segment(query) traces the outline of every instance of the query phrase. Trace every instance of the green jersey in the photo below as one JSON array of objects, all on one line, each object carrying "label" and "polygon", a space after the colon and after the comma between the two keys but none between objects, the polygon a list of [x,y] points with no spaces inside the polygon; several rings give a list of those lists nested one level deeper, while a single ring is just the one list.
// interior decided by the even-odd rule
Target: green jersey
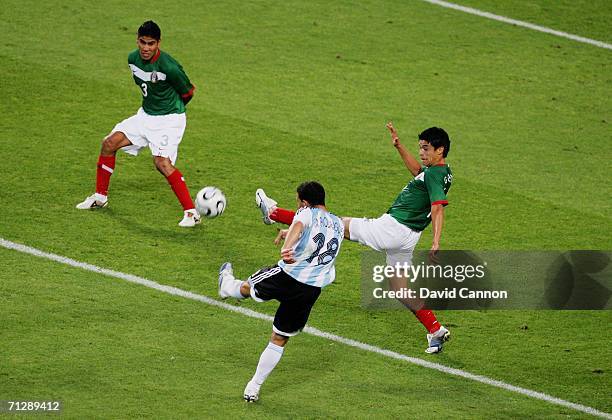
[{"label": "green jersey", "polygon": [[185,112],[185,104],[182,99],[191,97],[194,87],[180,64],[168,54],[159,50],[152,59],[145,61],[141,58],[138,49],[129,54],[128,61],[135,83],[140,87],[143,96],[142,107],[147,114],[152,115],[180,114]]},{"label": "green jersey", "polygon": [[452,182],[452,173],[449,166],[444,164],[422,168],[421,172],[403,189],[387,212],[389,214],[399,222],[407,226],[416,231],[421,231],[425,229],[431,221],[431,206],[437,204],[441,204],[445,206],[448,205],[447,194]]}]

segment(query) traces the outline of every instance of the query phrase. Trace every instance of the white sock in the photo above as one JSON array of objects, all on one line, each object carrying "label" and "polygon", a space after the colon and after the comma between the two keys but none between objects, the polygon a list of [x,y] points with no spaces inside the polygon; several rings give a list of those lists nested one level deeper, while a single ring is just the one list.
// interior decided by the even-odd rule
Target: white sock
[{"label": "white sock", "polygon": [[102,202],[106,202],[107,200],[107,196],[96,192],[95,195],[95,199],[98,201]]},{"label": "white sock", "polygon": [[240,289],[243,282],[240,280],[226,278],[223,283],[223,288],[226,293],[231,297],[239,299],[243,299],[246,297],[241,294]]},{"label": "white sock", "polygon": [[283,353],[284,347],[279,346],[274,344],[270,342],[266,348],[262,353],[255,373],[251,381],[257,383],[255,384],[261,385],[276,366],[280,360]]}]

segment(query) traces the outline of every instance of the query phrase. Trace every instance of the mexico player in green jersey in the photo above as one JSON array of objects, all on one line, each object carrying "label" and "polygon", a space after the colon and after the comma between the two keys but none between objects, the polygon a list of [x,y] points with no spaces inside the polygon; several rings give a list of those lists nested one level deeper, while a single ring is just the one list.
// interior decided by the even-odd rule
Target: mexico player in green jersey
[{"label": "mexico player in green jersey", "polygon": [[95,193],[76,206],[81,210],[105,207],[108,203],[108,188],[115,165],[115,157],[117,150],[121,149],[129,154],[136,155],[143,148],[148,147],[151,151],[157,170],[165,176],[183,208],[184,215],[178,226],[191,228],[200,222],[200,216],[197,212],[182,174],[174,165],[178,156],[178,147],[182,139],[186,125],[185,106],[192,98],[195,88],[179,63],[167,53],[160,50],[161,30],[154,21],[146,21],[139,27],[137,35],[137,49],[129,54],[128,62],[134,81],[142,93],[142,106],[135,115],[119,123],[103,141],[97,167]]},{"label": "mexico player in green jersey", "polygon": [[[419,155],[422,165],[411,155],[401,142],[391,122],[386,125],[391,132],[392,142],[408,170],[414,177],[399,194],[387,213],[376,219],[343,217],[345,238],[364,244],[375,250],[385,252],[387,265],[391,266],[407,264],[411,264],[413,252],[424,229],[432,222],[433,228],[433,241],[430,252],[433,259],[438,251],[444,218],[444,208],[448,203],[447,194],[452,182],[452,173],[445,161],[450,148],[450,139],[443,129],[436,127],[428,128],[419,135]],[[427,336],[428,342],[427,353],[437,353],[441,351],[443,344],[450,336],[449,331],[440,324],[432,311],[423,307],[423,302],[415,299],[400,299],[402,303],[412,311],[428,332]],[[265,195],[264,190],[260,189],[256,191],[256,203],[262,212],[264,223],[269,224],[276,222],[291,224],[294,212],[277,207],[277,203]],[[405,288],[407,283],[405,279],[394,279],[393,287]],[[276,240],[277,243],[286,234],[286,230],[281,230]]]}]

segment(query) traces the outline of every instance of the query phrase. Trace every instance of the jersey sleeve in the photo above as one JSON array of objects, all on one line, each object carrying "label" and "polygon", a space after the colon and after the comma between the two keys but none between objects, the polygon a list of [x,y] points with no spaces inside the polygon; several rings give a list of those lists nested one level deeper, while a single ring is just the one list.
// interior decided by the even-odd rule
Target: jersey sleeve
[{"label": "jersey sleeve", "polygon": [[431,205],[441,204],[445,206],[448,205],[448,201],[447,196],[444,190],[444,183],[443,174],[436,172],[429,171],[425,173],[424,181],[429,195]]},{"label": "jersey sleeve", "polygon": [[167,80],[177,92],[184,100],[192,97],[195,87],[191,82],[182,67],[179,63],[173,63],[167,71]]},{"label": "jersey sleeve", "polygon": [[303,207],[298,210],[295,215],[292,224],[298,221],[302,223],[304,227],[305,228],[309,226],[310,226],[312,219],[312,211],[311,209],[307,207]]},{"label": "jersey sleeve", "polygon": [[127,59],[128,65],[131,64],[135,64],[135,60],[137,53],[138,50],[136,50],[129,53]]}]

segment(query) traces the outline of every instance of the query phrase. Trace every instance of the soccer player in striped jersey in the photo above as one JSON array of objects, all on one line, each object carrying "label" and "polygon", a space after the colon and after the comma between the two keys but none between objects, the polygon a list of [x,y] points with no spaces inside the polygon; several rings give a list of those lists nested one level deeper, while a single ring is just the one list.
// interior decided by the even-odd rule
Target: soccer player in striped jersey
[{"label": "soccer player in striped jersey", "polygon": [[[413,251],[424,229],[432,222],[433,228],[433,241],[430,251],[430,258],[435,261],[441,235],[444,217],[444,208],[448,203],[447,194],[452,182],[452,173],[445,161],[450,148],[450,139],[443,129],[435,127],[428,128],[419,135],[419,155],[422,165],[414,158],[402,144],[392,123],[388,123],[387,127],[390,131],[393,144],[413,178],[400,193],[387,212],[377,219],[343,217],[345,238],[365,244],[376,251],[385,251],[387,265],[411,264]],[[428,353],[442,352],[443,344],[450,336],[449,331],[439,323],[434,313],[423,306],[424,302],[419,299],[399,299],[405,306],[410,309],[427,330],[428,347],[424,350]],[[265,195],[264,190],[260,189],[256,193],[256,202],[262,213],[264,223],[269,224],[276,222],[290,224],[293,218],[293,211],[277,207],[277,203]],[[406,279],[397,278],[390,284],[397,289],[408,288]],[[275,242],[283,238],[287,231],[281,230]]]},{"label": "soccer player in striped jersey", "polygon": [[182,227],[192,227],[200,222],[200,216],[196,210],[182,173],[174,166],[178,155],[178,147],[182,139],[186,125],[185,106],[192,98],[195,88],[179,63],[167,53],[160,50],[161,30],[154,21],[146,21],[139,27],[137,35],[137,49],[129,54],[128,61],[135,83],[140,89],[143,97],[142,106],[135,115],[119,123],[103,141],[97,164],[96,183],[96,192],[75,207],[84,210],[105,207],[108,203],[108,189],[111,176],[114,172],[116,152],[120,149],[135,156],[142,148],[149,147],[157,170],[164,175],[183,208],[183,218],[178,225]]},{"label": "soccer player in striped jersey", "polygon": [[250,297],[257,302],[261,302],[275,299],[280,302],[274,318],[270,342],[261,354],[256,371],[244,390],[244,399],[250,403],[258,400],[260,387],[281,359],[284,348],[290,337],[297,335],[305,326],[312,308],[320,294],[322,289],[333,282],[335,278],[335,260],[340,248],[344,235],[344,226],[342,220],[328,211],[325,205],[325,190],[321,184],[313,181],[301,184],[297,189],[298,209],[287,232],[284,244],[281,250],[281,258],[276,265],[264,268],[251,275],[246,281],[237,280],[234,276],[232,265],[228,262],[222,265],[219,274],[219,295],[223,298],[231,297],[242,299]]}]

